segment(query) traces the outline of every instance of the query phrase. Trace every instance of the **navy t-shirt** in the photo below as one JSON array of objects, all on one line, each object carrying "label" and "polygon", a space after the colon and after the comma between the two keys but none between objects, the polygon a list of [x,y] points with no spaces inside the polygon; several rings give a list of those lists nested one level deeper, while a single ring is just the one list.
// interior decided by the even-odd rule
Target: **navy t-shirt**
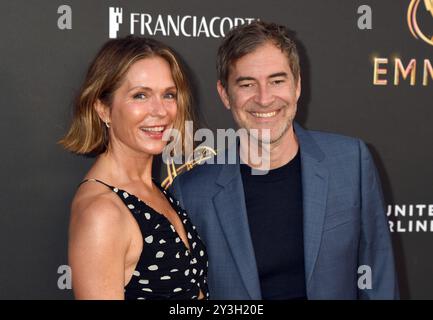
[{"label": "navy t-shirt", "polygon": [[263,299],[306,299],[303,234],[302,183],[300,157],[299,153],[288,163],[281,167],[271,170],[266,175],[253,175],[250,166],[241,163],[241,174],[244,188],[246,205],[250,229],[257,265]]}]

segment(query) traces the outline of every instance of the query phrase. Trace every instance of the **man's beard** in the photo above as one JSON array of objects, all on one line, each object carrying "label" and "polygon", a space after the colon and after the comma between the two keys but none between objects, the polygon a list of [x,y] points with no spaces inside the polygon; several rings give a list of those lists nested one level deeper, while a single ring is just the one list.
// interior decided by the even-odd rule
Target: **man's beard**
[{"label": "man's beard", "polygon": [[[249,137],[253,139],[258,140],[259,143],[268,144],[272,144],[278,142],[289,130],[292,126],[293,124],[294,116],[290,118],[289,118],[282,130],[276,137],[272,138],[272,137],[269,133],[269,137],[266,137],[266,134],[263,134],[263,130],[271,130],[269,129],[262,129],[248,128],[247,130]],[[257,131],[252,133],[251,130]],[[256,133],[258,130],[258,136]]]}]

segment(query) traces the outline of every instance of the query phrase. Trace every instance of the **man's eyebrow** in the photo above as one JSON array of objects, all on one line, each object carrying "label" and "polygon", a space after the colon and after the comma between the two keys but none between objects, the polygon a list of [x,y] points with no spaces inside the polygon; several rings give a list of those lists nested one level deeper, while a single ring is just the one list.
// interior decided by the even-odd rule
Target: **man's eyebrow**
[{"label": "man's eyebrow", "polygon": [[236,78],[235,82],[238,83],[244,81],[252,81],[256,80],[255,78],[248,76],[241,76],[237,78]]},{"label": "man's eyebrow", "polygon": [[[253,77],[247,76],[241,76],[237,78],[236,78],[235,82],[238,83],[244,81],[252,81],[257,80]],[[267,77],[270,78],[281,77],[288,78],[288,73],[286,72],[278,72],[270,75]]]},{"label": "man's eyebrow", "polygon": [[286,79],[288,76],[287,72],[280,72],[272,74],[267,78],[281,77],[285,77]]}]

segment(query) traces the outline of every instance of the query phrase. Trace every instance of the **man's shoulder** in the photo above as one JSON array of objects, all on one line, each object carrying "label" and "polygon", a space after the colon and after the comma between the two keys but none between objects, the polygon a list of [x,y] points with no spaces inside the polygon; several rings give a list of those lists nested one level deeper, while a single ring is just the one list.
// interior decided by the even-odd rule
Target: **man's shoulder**
[{"label": "man's shoulder", "polygon": [[[325,155],[332,156],[350,153],[354,153],[358,154],[360,150],[365,144],[362,140],[356,137],[330,132],[315,130],[308,130],[304,129],[304,134],[309,136]],[[309,141],[306,138],[305,141]]]},{"label": "man's shoulder", "polygon": [[359,144],[360,140],[359,138],[332,132],[321,131],[315,130],[308,130],[308,131],[315,140],[322,145],[337,145],[340,147],[345,147],[345,146],[349,147],[349,148]]},{"label": "man's shoulder", "polygon": [[190,182],[193,182],[193,185],[199,187],[209,185],[210,182],[214,181],[218,178],[221,168],[221,164],[212,164],[205,163],[197,165],[191,169],[182,173],[178,176],[174,180],[173,184],[181,185],[183,187],[190,185]]}]

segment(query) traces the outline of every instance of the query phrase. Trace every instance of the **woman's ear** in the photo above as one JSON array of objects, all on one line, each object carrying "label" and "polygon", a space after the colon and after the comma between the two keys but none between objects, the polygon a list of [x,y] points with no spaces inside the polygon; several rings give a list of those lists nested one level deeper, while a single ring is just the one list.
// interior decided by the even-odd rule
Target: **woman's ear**
[{"label": "woman's ear", "polygon": [[97,99],[97,100],[94,105],[94,108],[102,122],[104,122],[107,126],[108,127],[111,122],[110,109],[110,108],[103,103],[100,99]]}]

